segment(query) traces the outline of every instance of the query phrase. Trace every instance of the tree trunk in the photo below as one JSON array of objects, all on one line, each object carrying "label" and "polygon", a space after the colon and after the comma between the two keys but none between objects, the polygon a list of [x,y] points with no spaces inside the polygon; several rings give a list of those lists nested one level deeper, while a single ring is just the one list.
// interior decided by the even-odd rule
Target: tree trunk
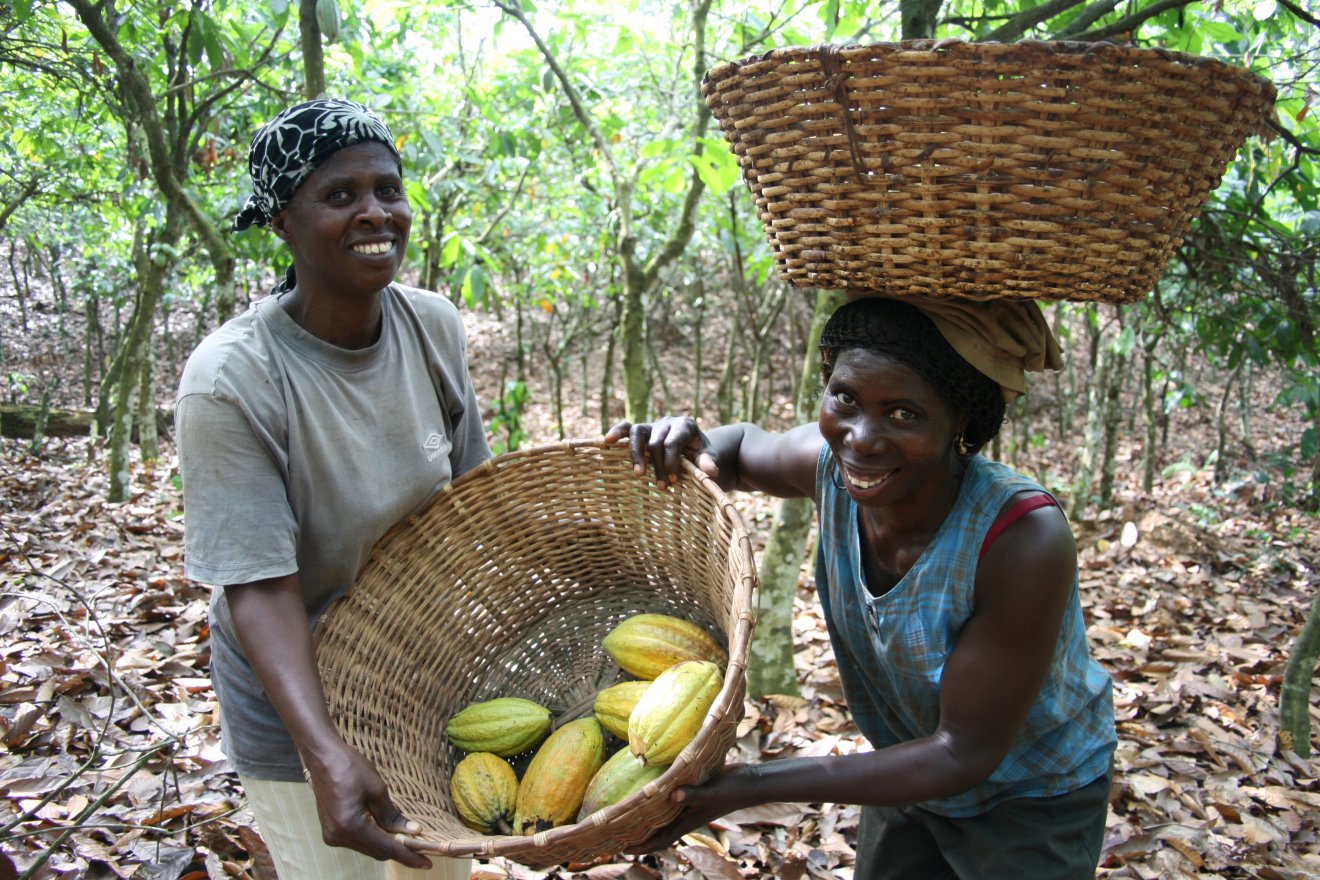
[{"label": "tree trunk", "polygon": [[735,389],[738,325],[735,321],[726,340],[723,366],[717,390],[717,422],[722,425],[733,421]]},{"label": "tree trunk", "polygon": [[1238,364],[1227,378],[1220,400],[1216,408],[1216,430],[1215,465],[1213,475],[1213,480],[1216,485],[1221,484],[1225,477],[1227,470],[1226,460],[1227,456],[1227,419],[1229,404],[1239,374],[1245,363],[1245,357]]},{"label": "tree trunk", "polygon": [[[749,653],[748,670],[748,694],[755,698],[771,693],[798,694],[793,649],[793,607],[813,520],[811,498],[781,499],[762,555],[759,573],[760,589],[760,609]],[[816,391],[819,385],[819,361],[817,347],[825,322],[844,300],[842,293],[822,290],[817,293],[815,309],[796,394],[796,413],[799,423],[814,419]]]},{"label": "tree trunk", "polygon": [[300,0],[299,14],[300,45],[302,50],[304,73],[304,96],[309,100],[320,97],[326,92],[326,85],[321,31],[317,22],[316,11],[317,0]]},{"label": "tree trunk", "polygon": [[[1103,429],[1104,400],[1108,383],[1107,374],[1109,359],[1106,346],[1102,342],[1102,331],[1097,321],[1088,320],[1089,346],[1092,367],[1090,384],[1087,390],[1087,410],[1081,455],[1074,482],[1068,519],[1077,519],[1084,508],[1090,503],[1101,452]],[[1089,304],[1087,309],[1094,309],[1094,304]]]},{"label": "tree trunk", "polygon": [[154,462],[159,459],[159,436],[156,429],[156,423],[152,415],[155,408],[154,401],[155,391],[154,374],[155,354],[148,345],[142,358],[137,395],[137,409],[134,421],[138,429],[138,442],[141,460],[145,462]]},{"label": "tree trunk", "polygon": [[[36,436],[66,438],[92,436],[96,413],[90,410],[72,410],[52,408],[43,413],[41,405],[0,405],[0,436],[12,439],[30,439]],[[172,425],[173,412],[169,409],[158,409],[153,413],[157,433],[169,431]],[[138,435],[135,430],[132,440],[137,443]]]},{"label": "tree trunk", "polygon": [[1160,412],[1154,385],[1154,367],[1157,338],[1152,334],[1146,338],[1143,348],[1143,379],[1142,383],[1143,407],[1145,415],[1144,432],[1145,437],[1142,466],[1142,487],[1144,492],[1152,493],[1160,456],[1159,424]]},{"label": "tree trunk", "polygon": [[1292,648],[1286,665],[1280,695],[1280,745],[1295,752],[1302,758],[1310,758],[1310,701],[1312,682],[1320,655],[1320,592],[1313,600],[1307,619]]},{"label": "tree trunk", "polygon": [[[1122,424],[1121,394],[1123,386],[1122,379],[1126,371],[1127,354],[1123,348],[1116,346],[1109,351],[1109,364],[1106,373],[1107,382],[1102,399],[1104,403],[1102,457],[1100,465],[1101,476],[1099,496],[1102,506],[1108,507],[1112,504],[1114,491],[1117,443]],[[1118,323],[1121,331],[1123,317],[1120,309],[1115,307]]]}]

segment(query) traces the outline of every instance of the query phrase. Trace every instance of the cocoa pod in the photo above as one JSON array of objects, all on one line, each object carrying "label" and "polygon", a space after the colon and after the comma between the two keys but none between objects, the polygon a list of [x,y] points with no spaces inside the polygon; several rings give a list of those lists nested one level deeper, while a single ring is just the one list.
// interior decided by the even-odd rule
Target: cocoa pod
[{"label": "cocoa pod", "polygon": [[666,767],[658,765],[644,765],[626,747],[617,750],[602,766],[592,779],[587,789],[577,819],[581,821],[595,812],[618,802],[640,790],[649,782],[662,775]]},{"label": "cocoa pod", "polygon": [[651,681],[639,680],[622,682],[603,689],[597,693],[593,706],[593,712],[596,718],[606,730],[622,740],[627,741],[629,718],[638,700],[650,685]]},{"label": "cocoa pod", "polygon": [[604,733],[599,723],[593,716],[569,722],[551,733],[532,759],[519,785],[514,820],[514,833],[528,835],[572,822],[579,811],[588,785],[604,762]]},{"label": "cocoa pod", "polygon": [[663,614],[645,613],[632,616],[615,626],[603,639],[602,648],[624,670],[638,679],[653,680],[672,665],[689,660],[701,660],[713,662],[722,669],[727,663],[727,653],[714,637],[701,626],[689,621]]},{"label": "cocoa pod", "polygon": [[629,728],[629,750],[645,765],[667,765],[673,762],[682,750],[695,738],[723,685],[723,677],[718,665],[709,661],[685,661],[674,665],[659,675],[639,700],[630,717]]},{"label": "cocoa pod", "polygon": [[516,697],[500,697],[494,699],[469,705],[450,718],[446,725],[446,735],[453,745],[467,752],[489,752],[504,757],[514,756],[535,746],[543,740],[549,732],[552,724],[550,711],[532,700]]},{"label": "cocoa pod", "polygon": [[466,756],[456,766],[450,782],[451,796],[457,813],[465,825],[484,834],[510,834],[516,803],[518,781],[515,771],[505,759],[488,752],[476,752]]}]

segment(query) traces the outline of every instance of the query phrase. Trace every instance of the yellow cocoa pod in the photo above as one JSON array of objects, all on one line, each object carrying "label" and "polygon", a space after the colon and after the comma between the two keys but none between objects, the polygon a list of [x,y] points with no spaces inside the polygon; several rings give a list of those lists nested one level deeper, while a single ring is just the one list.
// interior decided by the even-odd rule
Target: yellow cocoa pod
[{"label": "yellow cocoa pod", "polygon": [[603,689],[596,696],[593,707],[595,717],[607,731],[624,741],[628,740],[628,721],[634,707],[641,696],[652,683],[647,680],[622,682]]},{"label": "yellow cocoa pod", "polygon": [[653,680],[671,666],[682,661],[695,660],[710,661],[722,668],[727,664],[727,653],[709,632],[697,624],[664,614],[642,613],[624,620],[606,635],[602,643],[605,652],[624,670],[639,679]]},{"label": "yellow cocoa pod", "polygon": [[446,726],[447,737],[454,746],[467,752],[488,752],[505,757],[514,756],[535,746],[545,738],[551,727],[551,714],[549,710],[531,700],[515,697],[501,697],[487,701],[471,704],[450,718]]},{"label": "yellow cocoa pod", "polygon": [[593,716],[569,722],[551,733],[531,760],[519,786],[514,819],[515,834],[529,835],[572,822],[581,806],[588,785],[604,762],[604,733],[599,723]]},{"label": "yellow cocoa pod", "polygon": [[664,766],[673,762],[681,751],[696,735],[722,687],[723,677],[718,665],[708,661],[685,661],[674,665],[658,676],[638,702],[629,719],[629,749],[643,764]]},{"label": "yellow cocoa pod", "polygon": [[515,771],[505,759],[488,752],[470,753],[458,763],[451,778],[450,789],[456,811],[465,825],[485,834],[511,834],[511,824],[515,810],[518,782]]},{"label": "yellow cocoa pod", "polygon": [[626,747],[618,750],[608,759],[592,779],[583,798],[583,802],[578,814],[578,822],[597,811],[620,801],[643,788],[649,782],[663,774],[667,767],[659,765],[644,765]]}]

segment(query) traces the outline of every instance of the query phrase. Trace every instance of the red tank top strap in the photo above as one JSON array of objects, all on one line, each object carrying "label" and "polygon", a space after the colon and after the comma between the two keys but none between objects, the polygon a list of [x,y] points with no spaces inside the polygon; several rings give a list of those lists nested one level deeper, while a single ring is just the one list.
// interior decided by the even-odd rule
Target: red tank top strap
[{"label": "red tank top strap", "polygon": [[1049,506],[1057,506],[1057,502],[1051,495],[1044,493],[1039,493],[1020,498],[1015,501],[1000,514],[987,533],[979,552],[978,561],[983,558],[988,549],[1003,531],[1023,516],[1036,509]]}]

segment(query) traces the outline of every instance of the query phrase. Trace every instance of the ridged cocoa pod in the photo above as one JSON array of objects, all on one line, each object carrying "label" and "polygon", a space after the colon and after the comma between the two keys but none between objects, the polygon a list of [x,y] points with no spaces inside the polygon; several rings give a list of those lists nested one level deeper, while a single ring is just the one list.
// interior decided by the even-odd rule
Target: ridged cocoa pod
[{"label": "ridged cocoa pod", "polygon": [[518,781],[515,771],[505,759],[488,752],[470,753],[458,763],[451,778],[450,790],[456,811],[465,825],[484,834],[510,834],[516,803]]},{"label": "ridged cocoa pod", "polygon": [[715,663],[707,661],[683,661],[671,667],[657,677],[638,702],[630,717],[629,730],[629,750],[645,765],[667,765],[672,763],[699,731],[723,684],[721,669]]},{"label": "ridged cocoa pod", "polygon": [[581,806],[588,785],[604,762],[604,733],[599,723],[593,716],[569,722],[551,734],[532,759],[519,786],[514,821],[514,834],[529,835],[572,822]]},{"label": "ridged cocoa pod", "polygon": [[618,750],[606,761],[592,779],[585,794],[577,819],[581,821],[596,811],[612,805],[640,790],[649,782],[663,774],[666,767],[658,765],[643,765],[626,747]]},{"label": "ridged cocoa pod", "polygon": [[447,737],[453,745],[467,752],[488,752],[505,757],[514,756],[535,746],[543,740],[549,732],[552,724],[550,711],[531,700],[515,697],[501,697],[487,701],[471,704],[450,718],[446,726]]},{"label": "ridged cocoa pod", "polygon": [[624,620],[606,635],[602,643],[605,652],[624,670],[639,679],[653,680],[671,666],[682,661],[701,660],[713,662],[722,669],[727,663],[727,653],[709,632],[698,624],[663,614],[643,613]]},{"label": "ridged cocoa pod", "polygon": [[628,726],[629,718],[638,700],[651,684],[648,680],[622,682],[603,689],[596,696],[593,707],[593,712],[596,718],[607,731],[624,741],[628,740]]}]

